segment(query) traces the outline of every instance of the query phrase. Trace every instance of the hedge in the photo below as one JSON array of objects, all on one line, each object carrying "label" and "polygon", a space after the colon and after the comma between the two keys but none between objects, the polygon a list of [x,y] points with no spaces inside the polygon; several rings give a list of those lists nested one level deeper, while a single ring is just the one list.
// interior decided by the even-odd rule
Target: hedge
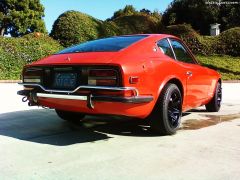
[{"label": "hedge", "polygon": [[223,54],[233,56],[240,56],[240,27],[233,28],[223,32],[218,36],[202,36],[197,33],[190,25],[186,24],[182,24],[178,25],[175,25],[169,26],[165,28],[160,32],[164,33],[171,34],[179,37],[185,42],[192,51],[195,54],[210,55],[219,54]]},{"label": "hedge", "polygon": [[157,33],[159,23],[158,25],[158,23],[155,19],[148,15],[140,14],[136,14],[134,15],[124,16],[114,19],[113,23],[114,22],[121,30],[121,33],[124,34],[134,34],[151,33]]},{"label": "hedge", "polygon": [[236,28],[232,28],[221,33],[218,38],[218,43],[216,47],[216,52],[219,54],[224,54],[234,56],[240,56],[240,27],[234,27]]},{"label": "hedge", "polygon": [[74,11],[68,11],[59,16],[59,18],[54,22],[53,29],[50,35],[55,39],[59,41],[64,47],[95,39],[100,38],[118,35],[127,34],[155,33],[172,34],[181,38],[188,46],[194,54],[210,55],[219,54],[224,54],[234,56],[240,56],[240,27],[230,29],[222,33],[218,36],[214,37],[206,36],[202,36],[197,33],[191,26],[192,25],[184,24],[174,25],[165,27],[161,26],[161,23],[158,19],[146,14],[140,13],[129,15],[121,16],[110,21],[101,21],[86,14],[80,12]]},{"label": "hedge", "polygon": [[194,30],[193,29],[190,25],[186,24],[179,24],[181,25],[177,25],[167,26],[164,30],[163,28],[162,33],[171,34],[176,36],[182,39],[188,46],[194,54],[206,54],[210,51],[206,51],[207,48],[205,43],[202,43],[201,39],[200,41],[200,35]]},{"label": "hedge", "polygon": [[119,29],[114,22],[104,22],[86,14],[76,11],[67,11],[58,17],[58,18],[54,23],[52,31],[51,30],[50,36],[57,40],[65,47],[87,41],[104,37],[112,36],[116,35],[121,34]]},{"label": "hedge", "polygon": [[58,17],[53,26],[52,32],[51,32],[50,36],[59,41],[65,47],[80,43],[82,42],[100,38],[118,35],[128,34],[149,33],[158,33],[159,23],[153,16],[147,15],[142,13],[124,16],[117,18],[112,21],[102,21],[92,17],[86,14],[76,11],[67,11]]},{"label": "hedge", "polygon": [[[68,11],[60,16],[55,22],[51,36],[60,41],[60,43],[47,35],[46,34],[34,33],[24,36],[20,38],[0,37],[0,79],[18,79],[23,66],[36,60],[54,53],[63,48],[63,46],[67,46],[94,39],[99,38],[124,34],[149,33],[164,33],[176,35],[185,41],[188,46],[193,52],[195,54],[202,55],[214,56],[214,63],[216,60],[219,56],[215,56],[215,54],[224,54],[232,56],[240,56],[240,27],[233,28],[221,33],[220,35],[215,37],[205,36],[200,36],[197,32],[193,30],[191,26],[186,24],[176,25],[165,27],[160,27],[158,22],[153,18],[146,15],[139,14],[119,17],[111,21],[101,21],[85,14],[74,11]],[[224,61],[231,61],[231,58],[225,57]],[[235,69],[232,74],[237,75]],[[234,61],[237,62],[239,58],[235,58]]]},{"label": "hedge", "polygon": [[0,78],[1,80],[8,79],[19,79],[19,77],[21,73],[22,67],[27,64],[54,53],[58,51],[63,48],[59,43],[51,38],[47,35],[38,33],[33,33],[35,34],[29,34],[20,38],[1,37],[0,40]]}]

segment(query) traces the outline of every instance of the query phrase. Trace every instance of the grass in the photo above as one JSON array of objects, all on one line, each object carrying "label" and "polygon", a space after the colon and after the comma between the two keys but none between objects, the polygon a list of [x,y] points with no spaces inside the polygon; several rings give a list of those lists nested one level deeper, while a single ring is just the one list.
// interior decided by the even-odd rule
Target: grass
[{"label": "grass", "polygon": [[235,57],[224,55],[219,55],[207,56],[197,55],[196,57],[200,64],[202,64],[202,65],[218,71],[222,76],[222,79],[225,80],[240,80],[240,57]]}]

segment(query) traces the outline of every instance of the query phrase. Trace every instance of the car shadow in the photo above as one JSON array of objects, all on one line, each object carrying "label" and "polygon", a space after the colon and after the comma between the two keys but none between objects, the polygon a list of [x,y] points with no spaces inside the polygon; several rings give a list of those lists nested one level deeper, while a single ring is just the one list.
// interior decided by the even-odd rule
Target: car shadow
[{"label": "car shadow", "polygon": [[155,135],[150,132],[149,128],[143,120],[139,120],[135,119],[119,117],[109,116],[95,117],[91,116],[87,116],[83,121],[82,125],[67,122],[60,119],[53,110],[37,109],[31,110],[12,112],[3,114],[0,114],[0,135],[6,136],[17,139],[27,141],[38,143],[54,145],[59,146],[65,146],[74,144],[79,143],[94,142],[102,140],[107,140],[110,138],[114,138],[114,135],[129,136],[139,136],[150,137]]}]

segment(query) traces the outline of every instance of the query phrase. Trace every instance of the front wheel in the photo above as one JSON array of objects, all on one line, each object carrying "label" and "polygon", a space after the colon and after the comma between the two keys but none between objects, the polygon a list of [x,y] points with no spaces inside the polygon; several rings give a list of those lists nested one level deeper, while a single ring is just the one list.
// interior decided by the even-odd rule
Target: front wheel
[{"label": "front wheel", "polygon": [[162,91],[158,100],[154,107],[153,111],[149,117],[150,125],[152,130],[157,133],[163,135],[171,135],[176,133],[176,131],[180,124],[182,112],[182,98],[181,93],[178,87],[174,84],[170,83],[166,85]]},{"label": "front wheel", "polygon": [[222,90],[221,83],[218,82],[214,93],[214,96],[209,103],[205,105],[207,111],[210,112],[218,112],[220,110],[222,99]]},{"label": "front wheel", "polygon": [[86,115],[81,113],[75,112],[66,111],[55,109],[56,112],[58,116],[62,119],[67,121],[76,123],[80,123],[81,121],[85,116]]}]

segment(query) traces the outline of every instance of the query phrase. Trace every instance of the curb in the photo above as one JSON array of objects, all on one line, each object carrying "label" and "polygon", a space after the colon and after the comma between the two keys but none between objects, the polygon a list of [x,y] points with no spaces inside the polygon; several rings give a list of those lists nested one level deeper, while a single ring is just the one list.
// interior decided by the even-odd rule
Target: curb
[{"label": "curb", "polygon": [[21,83],[23,81],[19,80],[0,80],[0,83]]},{"label": "curb", "polygon": [[240,80],[223,80],[223,83],[240,83]]}]

